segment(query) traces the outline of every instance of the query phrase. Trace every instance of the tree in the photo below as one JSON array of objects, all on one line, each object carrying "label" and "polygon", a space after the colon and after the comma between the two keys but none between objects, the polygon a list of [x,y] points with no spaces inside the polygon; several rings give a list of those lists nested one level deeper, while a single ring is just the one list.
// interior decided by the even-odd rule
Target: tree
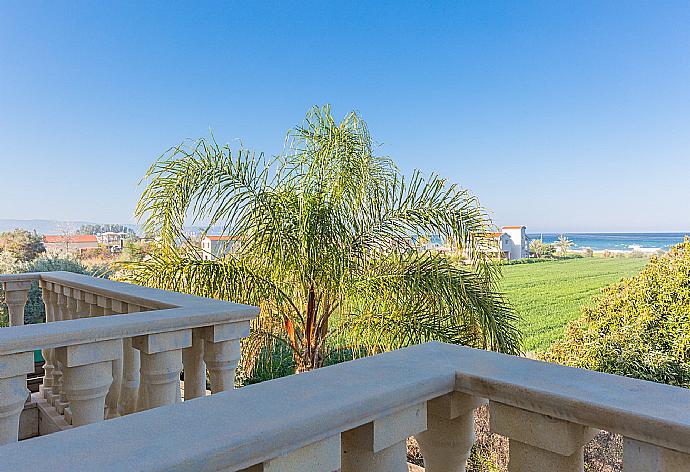
[{"label": "tree", "polygon": [[[435,339],[517,354],[520,340],[515,315],[496,288],[498,269],[478,247],[487,244],[483,236],[492,225],[484,209],[470,193],[434,174],[426,178],[418,172],[404,177],[389,158],[376,156],[366,124],[354,111],[337,124],[328,106],[310,110],[303,125],[290,131],[285,153],[270,159],[241,148],[236,154],[228,147],[203,139],[174,147],[153,164],[146,176],[148,183],[136,210],[146,232],[159,235],[158,247],[141,260],[124,264],[124,278],[140,284],[259,305],[262,313],[253,324],[250,337],[243,345],[245,362],[251,363],[261,352],[278,344],[289,347],[299,372],[322,366],[329,347],[336,344],[372,353]],[[188,219],[194,224],[204,221],[210,228],[220,226],[226,235],[243,238],[243,245],[222,260],[202,261],[200,248],[180,244]],[[412,234],[433,234],[462,246],[471,264],[458,263],[440,254],[415,250]]]},{"label": "tree", "polygon": [[0,233],[0,252],[5,253],[17,260],[21,262],[25,262],[33,260],[40,254],[45,252],[45,248],[42,237],[35,232],[30,232],[23,229],[16,229],[13,231]]},{"label": "tree", "polygon": [[88,225],[83,225],[77,230],[77,234],[86,235],[95,235],[106,232],[125,233],[129,234],[134,235],[134,231],[127,226],[119,224],[86,224]]},{"label": "tree", "polygon": [[73,242],[77,233],[77,229],[75,224],[71,222],[62,222],[57,225],[58,232],[61,236],[62,242],[66,243],[65,244],[65,250],[69,253],[69,246],[71,242]]},{"label": "tree", "polygon": [[545,243],[540,239],[533,239],[530,244],[530,254],[535,256],[537,258],[552,258],[555,253],[555,248],[554,244]]},{"label": "tree", "polygon": [[540,239],[535,239],[531,241],[529,249],[530,249],[530,253],[534,255],[537,259],[543,257],[544,253],[544,246],[545,246],[542,240]]},{"label": "tree", "polygon": [[563,256],[567,255],[568,249],[574,245],[574,243],[573,242],[569,240],[564,234],[560,235],[555,245],[558,249],[560,252],[561,256]]}]

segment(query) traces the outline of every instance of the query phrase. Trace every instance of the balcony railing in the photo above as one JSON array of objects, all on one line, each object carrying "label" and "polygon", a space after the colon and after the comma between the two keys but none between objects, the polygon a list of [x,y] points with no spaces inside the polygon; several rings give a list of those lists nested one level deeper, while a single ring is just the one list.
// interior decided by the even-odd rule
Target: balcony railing
[{"label": "balcony railing", "polygon": [[[146,406],[163,406],[62,432],[4,445],[0,449],[1,470],[37,470],[48,465],[53,471],[204,471],[401,472],[407,470],[405,440],[412,435],[419,441],[427,472],[463,471],[474,439],[474,409],[488,403],[492,431],[509,438],[510,472],[583,471],[583,446],[601,429],[624,436],[623,460],[625,472],[681,472],[690,470],[690,390],[452,345],[429,343],[217,394],[191,402],[175,403],[180,354],[171,363],[167,354],[150,370],[149,356],[184,349],[195,339],[204,339],[204,347],[223,341],[208,334],[205,327],[244,323],[257,313],[252,308],[195,298],[186,305],[187,296],[117,284],[133,297],[127,302],[156,311],[123,316],[67,321],[0,330],[0,387],[3,399],[9,396],[23,402],[27,392],[19,387],[29,365],[16,360],[38,345],[63,352],[54,358],[67,375],[66,384],[76,377],[70,369],[113,362],[115,349],[93,349],[88,346],[134,337],[133,347],[142,353],[140,394],[147,392]],[[54,293],[56,285],[82,291],[99,284],[99,295],[119,300],[109,281],[87,282],[75,276],[41,274],[45,292]],[[84,402],[86,388],[70,388],[67,395],[74,424],[78,402]],[[98,405],[90,409],[95,417],[106,405],[104,380],[97,381]],[[188,314],[174,318],[172,304]],[[192,335],[158,335],[192,330]],[[2,412],[7,412],[11,402],[3,400]],[[94,356],[98,350],[112,354]],[[227,331],[213,328],[213,335]],[[209,370],[218,365],[207,361]]]},{"label": "balcony railing", "polygon": [[[180,374],[184,368],[185,400],[206,395],[206,373],[208,369],[212,393],[233,389],[235,371],[240,355],[240,338],[248,335],[250,322],[259,312],[253,307],[132,285],[65,272],[51,272],[0,276],[5,291],[11,327],[0,329],[0,444],[17,441],[18,437],[29,437],[89,424],[181,401]],[[27,399],[26,374],[34,371],[34,350],[42,349],[45,372],[40,392],[32,395],[29,404],[40,409],[41,419],[28,420],[20,435],[20,420]],[[46,313],[46,323],[23,326],[24,310],[30,287],[35,281],[40,285]]]}]

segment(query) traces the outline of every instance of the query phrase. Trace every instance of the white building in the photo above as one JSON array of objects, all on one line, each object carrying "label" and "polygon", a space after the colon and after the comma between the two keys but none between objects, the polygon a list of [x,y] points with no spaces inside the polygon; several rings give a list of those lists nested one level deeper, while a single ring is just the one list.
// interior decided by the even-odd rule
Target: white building
[{"label": "white building", "polygon": [[526,226],[504,226],[502,229],[504,234],[507,234],[510,238],[510,245],[509,243],[510,255],[509,260],[515,260],[529,257],[529,239],[526,234]]},{"label": "white building", "polygon": [[239,238],[227,236],[205,236],[201,242],[204,260],[212,260],[222,258],[227,254],[237,250],[239,242]]},{"label": "white building", "polygon": [[526,226],[505,226],[501,228],[501,232],[491,233],[488,236],[497,239],[497,248],[492,248],[492,252],[499,251],[501,259],[512,260],[522,259],[529,257],[529,239],[526,235]]},{"label": "white building", "polygon": [[130,235],[130,233],[122,232],[103,232],[96,235],[98,242],[103,245],[109,247],[118,246],[122,247],[124,242]]}]

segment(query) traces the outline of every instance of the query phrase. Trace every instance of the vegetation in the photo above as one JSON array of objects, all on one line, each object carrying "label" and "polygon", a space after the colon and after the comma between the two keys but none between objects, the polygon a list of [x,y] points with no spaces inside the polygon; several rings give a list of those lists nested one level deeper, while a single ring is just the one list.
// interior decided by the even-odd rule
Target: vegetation
[{"label": "vegetation", "polygon": [[685,242],[676,246],[665,256],[652,258],[648,265],[637,275],[608,287],[592,306],[584,307],[581,318],[569,325],[565,339],[555,343],[546,356],[547,360],[584,368],[681,386],[690,388],[690,241],[686,238]]},{"label": "vegetation", "polygon": [[568,239],[565,235],[560,235],[558,239],[555,243],[555,245],[558,249],[561,256],[563,256],[567,255],[568,251],[574,244],[573,242]]},{"label": "vegetation", "polygon": [[[490,243],[483,234],[494,228],[474,195],[436,175],[425,177],[417,171],[410,177],[403,176],[390,159],[376,155],[365,122],[353,112],[337,124],[328,107],[311,109],[303,125],[290,131],[285,153],[270,159],[241,148],[237,153],[206,139],[173,147],[152,166],[147,175],[148,183],[137,210],[147,232],[160,235],[161,243],[142,260],[125,264],[123,277],[135,283],[260,305],[261,313],[244,345],[244,362],[256,361],[261,353],[289,350],[297,372],[320,367],[333,347],[355,347],[354,351],[371,353],[435,339],[513,353],[520,351],[516,317],[496,289],[498,268],[478,248]],[[187,221],[223,226],[225,235],[241,238],[242,244],[223,260],[204,261],[196,247],[178,243],[185,240],[183,228]],[[452,241],[457,252],[462,251],[471,263],[465,264],[435,253],[416,251],[412,237],[432,235]]]},{"label": "vegetation", "polygon": [[524,349],[528,351],[545,351],[553,341],[563,336],[566,324],[579,316],[581,306],[590,303],[592,297],[597,294],[603,287],[635,274],[643,267],[648,259],[626,258],[607,259],[599,257],[585,258],[572,256],[567,259],[546,260],[532,259],[526,260],[540,263],[514,264],[504,266],[501,289],[520,317],[519,327],[523,334]]},{"label": "vegetation", "polygon": [[530,254],[534,257],[541,259],[542,258],[549,258],[554,256],[555,252],[555,246],[552,244],[545,243],[540,239],[535,239],[530,242]]},{"label": "vegetation", "polygon": [[90,224],[88,225],[82,225],[76,232],[77,234],[86,235],[94,235],[106,232],[127,233],[133,235],[135,234],[131,228],[124,225],[116,224]]},{"label": "vegetation", "polygon": [[42,237],[37,234],[23,229],[16,229],[13,231],[0,233],[0,252],[11,258],[21,262],[25,262],[35,259],[40,254],[45,252],[45,249]]}]

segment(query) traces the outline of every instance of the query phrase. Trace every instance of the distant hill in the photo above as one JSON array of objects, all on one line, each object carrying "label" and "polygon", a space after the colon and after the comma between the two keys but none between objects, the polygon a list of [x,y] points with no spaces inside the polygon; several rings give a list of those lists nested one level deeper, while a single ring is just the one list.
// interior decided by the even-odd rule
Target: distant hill
[{"label": "distant hill", "polygon": [[[83,221],[66,221],[35,219],[29,220],[9,219],[0,219],[0,232],[11,231],[18,228],[30,231],[35,231],[40,234],[60,234],[62,226],[68,225],[77,229],[83,225],[96,224],[98,223]],[[124,225],[131,228],[138,233],[138,229],[137,225],[129,224]]]}]

